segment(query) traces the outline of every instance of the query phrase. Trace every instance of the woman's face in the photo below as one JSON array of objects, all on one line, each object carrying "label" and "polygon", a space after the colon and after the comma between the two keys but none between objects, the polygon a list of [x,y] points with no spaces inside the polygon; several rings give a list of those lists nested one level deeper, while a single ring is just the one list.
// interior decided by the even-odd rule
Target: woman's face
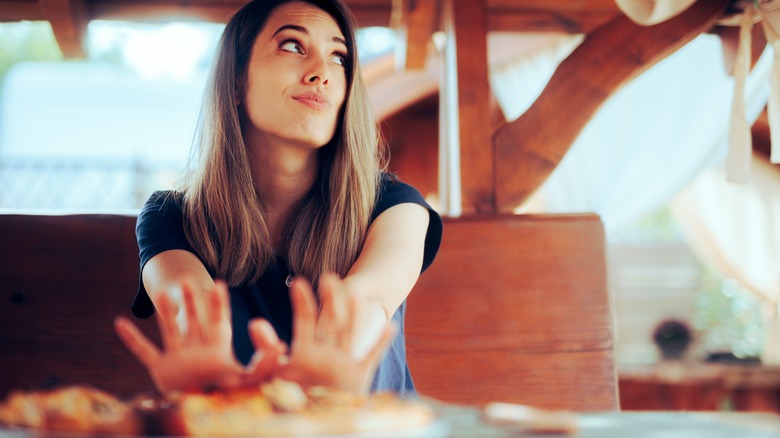
[{"label": "woman's face", "polygon": [[256,138],[260,144],[286,143],[314,147],[323,146],[331,140],[335,132],[340,110],[345,99],[347,82],[345,66],[348,56],[345,38],[335,20],[327,13],[311,5],[299,2],[281,4],[271,13],[254,43],[247,73],[245,91],[241,104],[245,120],[243,131],[250,143]]}]

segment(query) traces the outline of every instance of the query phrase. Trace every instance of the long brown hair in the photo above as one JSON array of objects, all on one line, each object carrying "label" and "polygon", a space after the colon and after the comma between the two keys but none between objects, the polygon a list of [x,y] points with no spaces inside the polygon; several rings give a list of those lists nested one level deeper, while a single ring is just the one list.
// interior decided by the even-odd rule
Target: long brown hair
[{"label": "long brown hair", "polygon": [[319,170],[313,187],[290,217],[278,246],[273,246],[263,204],[254,187],[246,146],[243,139],[237,102],[241,100],[253,44],[273,9],[288,0],[253,0],[240,9],[228,22],[220,40],[215,62],[205,94],[188,173],[184,181],[184,222],[187,237],[213,276],[224,278],[232,287],[257,281],[271,261],[278,255],[285,259],[294,274],[304,276],[316,284],[322,272],[334,272],[345,276],[362,248],[375,200],[383,162],[377,126],[370,113],[366,91],[359,70],[352,15],[340,0],[303,0],[330,14],[338,24],[347,42],[348,56],[346,68],[347,90],[345,101],[333,139],[319,150]]}]

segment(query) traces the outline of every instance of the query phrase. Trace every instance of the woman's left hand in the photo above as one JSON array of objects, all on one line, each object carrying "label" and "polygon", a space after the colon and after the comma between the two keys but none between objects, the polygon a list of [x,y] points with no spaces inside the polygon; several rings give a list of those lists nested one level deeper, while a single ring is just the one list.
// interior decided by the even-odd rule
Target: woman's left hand
[{"label": "woman's left hand", "polygon": [[288,364],[280,373],[281,377],[295,381],[304,387],[320,385],[361,393],[367,391],[379,360],[395,335],[398,328],[386,323],[381,334],[362,357],[356,358],[353,352],[356,335],[360,330],[357,317],[365,307],[374,304],[359,296],[347,295],[341,286],[341,280],[334,275],[324,275],[320,282],[320,299],[323,304],[322,313],[330,318],[332,323],[318,327],[319,316],[311,286],[306,280],[299,278],[295,280],[290,290],[294,314],[294,335]]}]

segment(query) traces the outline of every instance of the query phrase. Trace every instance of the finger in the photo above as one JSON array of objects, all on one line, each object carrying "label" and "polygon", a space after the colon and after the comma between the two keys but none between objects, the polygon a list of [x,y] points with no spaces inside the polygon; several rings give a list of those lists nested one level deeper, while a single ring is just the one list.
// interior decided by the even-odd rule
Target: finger
[{"label": "finger", "polygon": [[304,278],[296,278],[293,283],[290,289],[293,312],[293,322],[294,338],[292,348],[295,349],[296,344],[313,342],[315,331],[317,310],[311,286]]},{"label": "finger", "polygon": [[382,356],[398,332],[398,326],[394,323],[392,323],[387,325],[381,336],[360,362],[362,367],[372,367],[376,365],[382,357]]},{"label": "finger", "polygon": [[334,306],[332,292],[332,288],[323,286],[322,283],[319,289],[319,302],[320,306],[315,335],[316,339],[323,341],[329,336],[335,336],[337,332],[336,326]]},{"label": "finger", "polygon": [[[196,296],[190,280],[185,280],[181,282],[182,294],[187,320],[187,329],[185,339],[192,341],[204,341],[202,322],[201,321],[199,308],[201,303],[199,301],[202,297]],[[206,294],[212,294],[214,291],[207,291]]]},{"label": "finger", "polygon": [[336,275],[330,274],[324,274],[320,282],[320,294],[328,297],[329,306],[327,310],[323,309],[326,313],[331,323],[328,329],[334,332],[327,334],[331,336],[338,342],[349,327],[349,317],[347,307],[347,297],[346,292],[342,286],[341,281]]},{"label": "finger", "polygon": [[279,341],[275,331],[269,322],[263,319],[251,320],[249,326],[249,333],[256,350],[247,368],[249,383],[259,383],[271,377],[279,366],[279,359],[285,350],[285,345]]},{"label": "finger", "polygon": [[347,327],[338,340],[338,346],[347,351],[352,351],[355,335],[358,330],[358,308],[359,304],[357,296],[351,296],[346,299],[347,303],[347,314],[348,316]]},{"label": "finger", "polygon": [[252,343],[256,350],[264,350],[264,349],[277,347],[280,343],[279,339],[272,325],[267,320],[260,318],[249,321],[249,333]]},{"label": "finger", "polygon": [[168,292],[161,293],[157,301],[157,321],[164,350],[178,350],[181,346],[181,334],[176,319],[176,315],[178,308],[173,302]]},{"label": "finger", "polygon": [[231,327],[229,299],[229,293],[227,285],[224,281],[218,280],[215,283],[215,288],[208,295],[208,303],[206,313],[207,329],[202,331],[204,340],[209,341],[220,342],[230,337],[231,331]]},{"label": "finger", "polygon": [[118,315],[114,320],[115,331],[120,339],[130,351],[137,360],[147,368],[149,368],[157,361],[161,354],[159,349],[142,333],[138,327],[126,318]]}]

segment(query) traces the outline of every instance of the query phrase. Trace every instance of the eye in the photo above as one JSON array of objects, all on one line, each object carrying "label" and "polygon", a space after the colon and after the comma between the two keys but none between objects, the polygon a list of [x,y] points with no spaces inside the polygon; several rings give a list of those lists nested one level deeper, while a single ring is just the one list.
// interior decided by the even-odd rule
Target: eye
[{"label": "eye", "polygon": [[340,66],[346,66],[347,62],[347,55],[340,53],[333,53],[330,58],[332,62]]},{"label": "eye", "polygon": [[280,49],[286,51],[294,53],[303,53],[303,49],[301,45],[297,41],[293,40],[287,40],[283,42],[279,45]]}]

